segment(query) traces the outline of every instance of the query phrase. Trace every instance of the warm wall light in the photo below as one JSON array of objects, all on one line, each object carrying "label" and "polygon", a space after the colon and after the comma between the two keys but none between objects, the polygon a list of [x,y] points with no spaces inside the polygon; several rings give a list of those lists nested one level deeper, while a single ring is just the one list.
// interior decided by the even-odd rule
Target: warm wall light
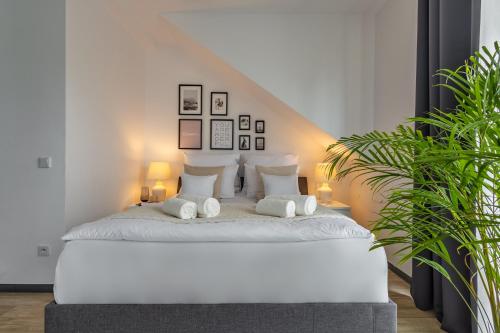
[{"label": "warm wall light", "polygon": [[[329,183],[328,170],[328,163],[317,163],[315,172],[317,184],[318,183],[322,185],[317,189],[318,201],[321,203],[327,204],[331,202],[332,198],[332,190]],[[335,169],[332,174],[331,178],[335,178]]]},{"label": "warm wall light", "polygon": [[168,162],[151,162],[148,169],[147,176],[147,180],[151,180],[156,182],[154,187],[152,188],[152,192],[151,201],[156,202],[165,200],[166,196],[166,189],[163,183],[163,181],[167,180],[171,175],[171,171],[170,166]]}]

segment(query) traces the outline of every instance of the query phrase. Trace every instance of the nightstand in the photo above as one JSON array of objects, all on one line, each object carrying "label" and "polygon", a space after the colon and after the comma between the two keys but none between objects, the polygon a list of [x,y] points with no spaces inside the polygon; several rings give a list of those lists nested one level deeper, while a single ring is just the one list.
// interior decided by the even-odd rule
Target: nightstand
[{"label": "nightstand", "polygon": [[348,217],[352,218],[351,209],[352,208],[348,205],[338,201],[332,201],[328,204],[321,204],[325,207],[329,208],[342,214]]},{"label": "nightstand", "polygon": [[153,205],[157,205],[160,203],[153,202],[155,203],[151,202],[137,202],[139,203],[135,203],[128,206],[128,208],[149,206]]}]

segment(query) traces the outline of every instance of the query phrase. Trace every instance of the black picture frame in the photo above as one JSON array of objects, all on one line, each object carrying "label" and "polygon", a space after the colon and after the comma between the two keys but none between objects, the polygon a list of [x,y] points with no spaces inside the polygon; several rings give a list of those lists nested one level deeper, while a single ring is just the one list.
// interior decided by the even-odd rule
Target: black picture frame
[{"label": "black picture frame", "polygon": [[[210,107],[210,114],[214,116],[228,116],[228,93],[226,92],[211,92]],[[214,105],[215,103],[214,98],[218,97],[217,96],[217,95],[221,95],[225,96],[224,98],[224,102],[223,102],[225,106],[224,108],[224,112],[220,113],[216,113],[219,111],[214,110]]]},{"label": "black picture frame", "polygon": [[[202,119],[179,119],[178,122],[178,149],[193,150],[201,150],[203,146],[203,123]],[[182,127],[183,123],[189,123],[187,122],[198,123],[199,123],[199,144],[195,145],[187,146],[182,144],[182,134],[181,136]]]},{"label": "black picture frame", "polygon": [[[251,142],[250,135],[239,135],[239,139],[238,144],[239,150],[250,150],[251,148]],[[246,142],[247,146],[245,147],[242,146],[242,141],[243,139],[247,139]]]},{"label": "black picture frame", "polygon": [[[250,130],[251,128],[251,116],[249,115],[239,115],[239,130]],[[242,124],[243,120],[244,122],[244,123],[248,125],[248,126],[243,127]]]},{"label": "black picture frame", "polygon": [[[203,86],[199,84],[179,84],[178,91],[178,115],[187,116],[197,116],[202,115],[203,111]],[[183,99],[184,90],[189,87],[199,89],[199,101],[196,102],[197,109],[193,112],[185,109],[185,102]]]},{"label": "black picture frame", "polygon": [[[210,124],[210,149],[213,150],[234,150],[234,120],[232,119],[211,119]],[[218,146],[214,139],[215,132],[218,129],[214,129],[214,124],[218,124],[216,123],[225,123],[230,124],[231,129],[230,138],[231,144],[226,146]]]},{"label": "black picture frame", "polygon": [[[265,150],[265,137],[256,137],[255,140],[255,150]],[[262,145],[260,145],[259,141],[262,141]]]},{"label": "black picture frame", "polygon": [[259,133],[260,134],[265,133],[265,121],[263,120],[256,120],[255,123],[255,133]]}]

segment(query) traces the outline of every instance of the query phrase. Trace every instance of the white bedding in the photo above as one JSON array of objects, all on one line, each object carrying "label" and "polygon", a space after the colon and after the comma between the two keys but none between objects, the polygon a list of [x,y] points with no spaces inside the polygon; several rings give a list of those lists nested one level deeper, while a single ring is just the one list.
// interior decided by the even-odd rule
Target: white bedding
[{"label": "white bedding", "polygon": [[[199,223],[176,223],[156,214],[155,207],[133,209],[126,213],[78,227],[65,236],[67,242],[57,264],[54,287],[55,301],[61,304],[77,303],[81,304],[132,303],[143,304],[166,303],[289,303],[316,302],[387,302],[387,266],[384,249],[369,251],[372,241],[370,233],[348,218],[320,210],[318,215],[287,220],[252,216],[252,204],[245,200],[237,199],[222,203],[223,218],[211,222],[198,220]],[[233,214],[241,215],[235,222]]]},{"label": "white bedding", "polygon": [[181,242],[286,242],[352,238],[370,239],[371,235],[369,231],[359,225],[351,219],[334,211],[324,208],[319,208],[314,215],[289,218],[280,218],[255,214],[255,203],[248,201],[239,202],[235,201],[229,202],[222,202],[220,215],[214,218],[199,218],[192,220],[183,220],[166,215],[161,209],[159,205],[152,205],[130,209],[126,212],[113,215],[95,222],[87,223],[74,228],[63,237],[64,241],[77,240],[119,240],[142,241]]}]

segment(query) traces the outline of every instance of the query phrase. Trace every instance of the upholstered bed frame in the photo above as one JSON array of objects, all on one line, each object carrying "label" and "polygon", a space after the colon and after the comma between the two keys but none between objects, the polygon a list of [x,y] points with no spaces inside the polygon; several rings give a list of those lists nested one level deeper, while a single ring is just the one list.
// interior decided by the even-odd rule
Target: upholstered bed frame
[{"label": "upholstered bed frame", "polygon": [[45,333],[67,333],[71,332],[88,333],[113,332],[130,333],[135,332],[148,333],[152,332],[185,333],[344,333],[348,332],[363,333],[395,333],[397,329],[396,324],[396,306],[392,301],[386,304],[374,303],[312,303],[290,304],[175,304],[126,304],[104,305],[70,304],[60,305],[53,303],[47,305],[45,311]]},{"label": "upholstered bed frame", "polygon": [[[68,333],[72,332],[85,333],[115,332],[126,333],[138,332],[143,333],[163,332],[168,333],[347,333],[395,333],[397,329],[397,306],[391,301],[388,303],[290,303],[269,304],[265,303],[221,304],[57,304],[53,302],[45,306],[45,333]],[[299,189],[302,194],[308,194],[306,177],[299,177]],[[182,186],[179,179],[178,189]]]}]

